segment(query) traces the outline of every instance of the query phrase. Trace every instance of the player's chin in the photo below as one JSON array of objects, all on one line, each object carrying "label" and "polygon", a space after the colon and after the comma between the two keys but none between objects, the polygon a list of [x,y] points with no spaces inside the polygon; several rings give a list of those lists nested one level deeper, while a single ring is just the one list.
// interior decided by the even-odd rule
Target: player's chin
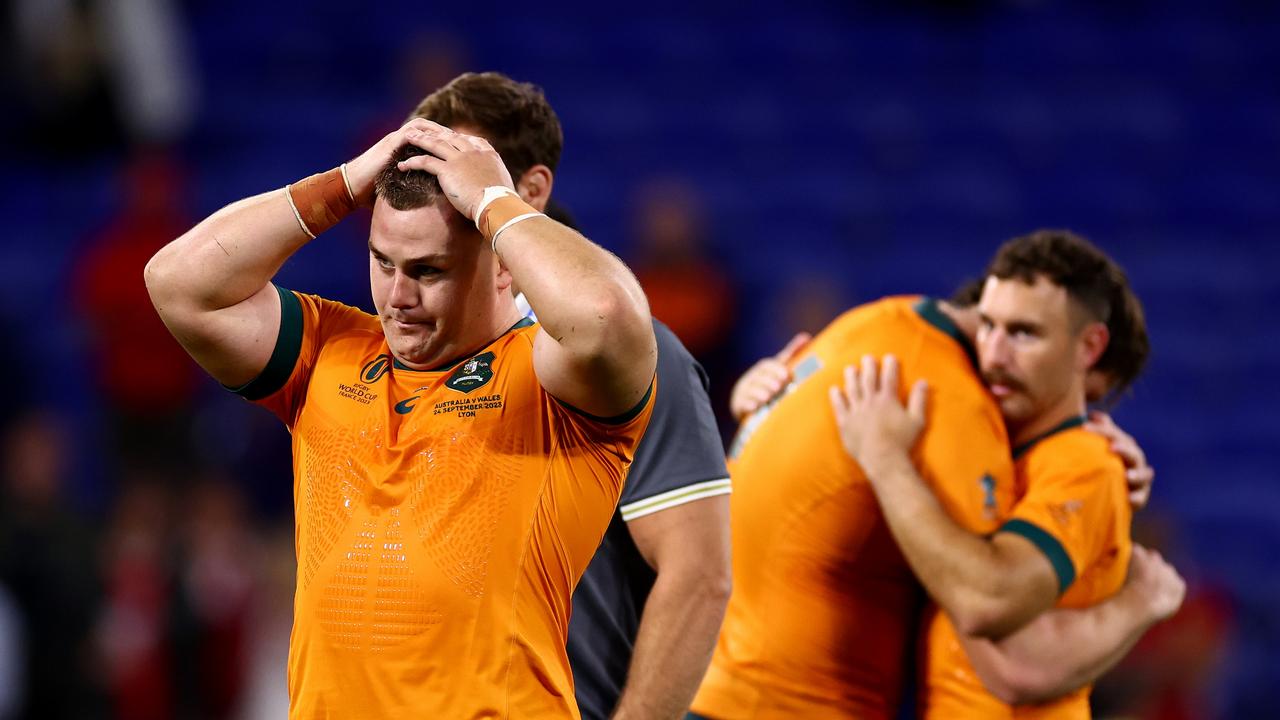
[{"label": "player's chin", "polygon": [[424,362],[430,358],[436,350],[435,334],[426,325],[416,325],[405,327],[395,321],[384,323],[388,344],[394,349],[397,356],[411,363],[417,363]]},{"label": "player's chin", "polygon": [[1019,392],[1016,392],[998,400],[1001,413],[1007,423],[1014,424],[1019,424],[1030,419],[1033,413],[1033,408],[1029,398]]}]

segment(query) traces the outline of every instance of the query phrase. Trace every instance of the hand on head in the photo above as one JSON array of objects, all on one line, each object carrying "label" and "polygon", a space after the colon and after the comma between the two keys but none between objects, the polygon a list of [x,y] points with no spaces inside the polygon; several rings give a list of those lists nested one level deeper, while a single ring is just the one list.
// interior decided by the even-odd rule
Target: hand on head
[{"label": "hand on head", "polygon": [[414,118],[398,129],[385,136],[359,156],[347,164],[347,177],[357,202],[366,206],[372,205],[377,177],[407,144],[427,152],[398,162],[397,168],[402,171],[424,171],[436,176],[442,189],[452,205],[468,219],[474,221],[476,208],[479,204],[485,188],[492,186],[514,187],[511,177],[499,155],[485,139],[456,132],[439,124],[420,118]]}]

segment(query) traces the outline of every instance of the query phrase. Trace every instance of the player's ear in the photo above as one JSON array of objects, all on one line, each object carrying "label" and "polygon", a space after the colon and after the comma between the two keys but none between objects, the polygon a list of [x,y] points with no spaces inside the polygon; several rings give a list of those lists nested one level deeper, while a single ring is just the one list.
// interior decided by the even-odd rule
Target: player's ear
[{"label": "player's ear", "polygon": [[516,190],[520,197],[539,212],[545,212],[546,205],[550,198],[553,184],[553,173],[546,165],[539,164],[532,167],[523,174],[516,182]]},{"label": "player's ear", "polygon": [[495,287],[500,292],[505,292],[511,289],[514,295],[513,285],[513,279],[509,270],[499,256],[496,259],[497,272],[495,278]]},{"label": "player's ear", "polygon": [[1110,339],[1109,331],[1105,323],[1099,322],[1091,322],[1081,332],[1079,350],[1080,354],[1079,359],[1082,367],[1088,369],[1094,367],[1105,351]]}]

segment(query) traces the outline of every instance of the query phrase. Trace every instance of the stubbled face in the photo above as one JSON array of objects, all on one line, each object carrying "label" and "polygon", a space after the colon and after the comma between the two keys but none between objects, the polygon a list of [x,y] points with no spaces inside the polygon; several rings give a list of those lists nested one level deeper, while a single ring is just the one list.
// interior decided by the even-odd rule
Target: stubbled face
[{"label": "stubbled face", "polygon": [[1046,414],[1062,407],[1071,394],[1082,394],[1086,366],[1080,361],[1085,354],[1082,335],[1066,290],[1041,277],[1032,285],[1016,279],[988,277],[978,306],[980,322],[976,340],[981,369],[985,380],[1012,431],[1033,423]]},{"label": "stubbled face", "polygon": [[380,199],[375,202],[369,238],[371,295],[393,356],[414,369],[429,369],[456,358],[491,338],[496,317],[497,298],[501,288],[497,258],[485,247],[481,234],[441,196],[435,203],[422,208],[398,212]]}]

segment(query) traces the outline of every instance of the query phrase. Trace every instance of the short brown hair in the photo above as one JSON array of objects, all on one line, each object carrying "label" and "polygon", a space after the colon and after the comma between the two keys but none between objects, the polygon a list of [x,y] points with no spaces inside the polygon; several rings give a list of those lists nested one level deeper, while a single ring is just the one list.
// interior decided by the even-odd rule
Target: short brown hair
[{"label": "short brown hair", "polygon": [[987,276],[1033,283],[1041,276],[1064,289],[1088,319],[1106,324],[1110,337],[1109,343],[1093,369],[1105,373],[1111,379],[1110,398],[1120,394],[1137,378],[1146,362],[1150,348],[1143,309],[1120,266],[1085,238],[1065,230],[1040,230],[1006,242],[999,250],[988,267]]},{"label": "short brown hair", "polygon": [[[563,135],[559,120],[540,88],[530,83],[520,83],[498,72],[464,73],[423,99],[407,119],[423,118],[451,128],[466,126],[476,129],[498,152],[514,182],[535,165],[545,165],[554,172],[558,166],[563,146]],[[434,202],[439,192],[439,185],[434,175],[421,171],[401,172],[395,164],[405,158],[426,153],[417,147],[407,145],[400,150],[376,179],[376,193],[396,209],[403,210],[424,206]]]},{"label": "short brown hair", "polygon": [[545,165],[554,172],[558,167],[563,145],[563,135],[559,120],[540,88],[530,83],[520,83],[498,72],[465,73],[423,99],[408,119],[423,118],[448,127],[471,126],[478,129],[500,155],[513,179],[517,180],[534,165]]}]

